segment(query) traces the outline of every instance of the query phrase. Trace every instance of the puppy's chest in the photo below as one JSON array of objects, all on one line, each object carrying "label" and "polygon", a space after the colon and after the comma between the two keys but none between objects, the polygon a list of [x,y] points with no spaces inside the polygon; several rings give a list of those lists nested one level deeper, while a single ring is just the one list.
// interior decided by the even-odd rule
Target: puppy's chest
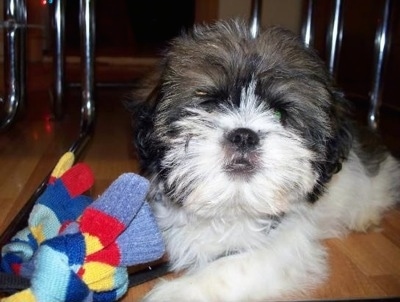
[{"label": "puppy's chest", "polygon": [[248,217],[231,219],[217,218],[212,219],[188,217],[185,222],[181,220],[179,223],[173,223],[168,219],[161,224],[167,226],[164,230],[164,234],[167,241],[167,246],[171,247],[171,250],[178,250],[193,254],[193,257],[199,257],[210,261],[223,256],[242,252],[263,247],[267,244],[270,239],[269,233],[279,225],[278,221],[270,218],[261,220],[252,219]]}]

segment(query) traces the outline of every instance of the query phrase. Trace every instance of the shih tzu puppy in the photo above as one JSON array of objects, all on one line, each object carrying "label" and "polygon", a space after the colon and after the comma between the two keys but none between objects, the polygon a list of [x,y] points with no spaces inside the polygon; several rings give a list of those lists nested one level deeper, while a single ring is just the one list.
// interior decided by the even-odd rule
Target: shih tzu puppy
[{"label": "shih tzu puppy", "polygon": [[257,301],[308,290],[324,280],[328,273],[326,252],[320,240],[330,237],[344,235],[348,230],[363,231],[379,223],[382,213],[400,200],[400,164],[382,147],[364,144],[349,118],[347,102],[335,86],[324,64],[312,49],[306,47],[299,38],[289,31],[276,27],[268,28],[254,38],[245,22],[234,20],[196,27],[173,40],[162,61],[159,73],[153,74],[133,96],[129,106],[134,113],[136,146],[145,174],[152,181],[148,197],[165,238],[171,270],[185,272],[173,281],[162,281],[145,297],[145,301]]}]

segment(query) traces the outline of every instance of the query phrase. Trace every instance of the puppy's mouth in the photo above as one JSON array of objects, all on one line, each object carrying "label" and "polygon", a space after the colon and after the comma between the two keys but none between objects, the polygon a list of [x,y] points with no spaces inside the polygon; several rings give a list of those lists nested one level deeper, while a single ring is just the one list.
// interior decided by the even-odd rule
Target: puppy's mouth
[{"label": "puppy's mouth", "polygon": [[247,154],[235,154],[231,159],[225,166],[225,170],[229,175],[234,176],[249,176],[253,174],[257,170],[256,157],[255,155]]},{"label": "puppy's mouth", "polygon": [[247,160],[243,158],[240,158],[233,161],[226,166],[226,169],[228,173],[250,173],[255,169],[254,165]]}]

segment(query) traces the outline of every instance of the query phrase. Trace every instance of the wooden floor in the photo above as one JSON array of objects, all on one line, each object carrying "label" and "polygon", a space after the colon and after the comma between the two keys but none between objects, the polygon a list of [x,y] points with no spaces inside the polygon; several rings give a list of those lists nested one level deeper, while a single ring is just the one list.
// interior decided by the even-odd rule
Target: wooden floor
[{"label": "wooden floor", "polygon": [[[51,86],[51,76],[52,70],[50,64],[37,64],[28,67],[28,103],[25,115],[21,116],[12,128],[0,135],[0,234],[4,231],[41,182],[51,170],[59,158],[71,145],[77,136],[79,128],[80,92],[78,88],[67,88],[65,99],[66,115],[62,121],[54,121],[49,108],[49,90]],[[331,271],[330,279],[326,283],[306,297],[295,297],[291,300],[329,299],[362,299],[382,297],[400,297],[400,207],[385,215],[381,230],[365,234],[353,234],[342,240],[337,239],[327,240],[325,244],[329,250]],[[96,180],[91,195],[98,196],[123,172],[138,172],[138,165],[133,151],[131,147],[129,117],[121,102],[122,97],[130,90],[126,87],[114,88],[98,87],[96,91],[97,119],[94,136],[80,159],[90,165],[94,172]],[[105,82],[133,82],[147,68],[127,65],[110,65],[103,63],[98,66],[97,80]],[[398,117],[388,114],[388,121],[382,126],[387,132],[384,138],[395,153],[400,154],[400,125]],[[130,289],[122,301],[136,301],[146,293],[155,282],[152,281]],[[79,69],[77,65],[70,65],[67,78],[69,82],[79,81]]]}]

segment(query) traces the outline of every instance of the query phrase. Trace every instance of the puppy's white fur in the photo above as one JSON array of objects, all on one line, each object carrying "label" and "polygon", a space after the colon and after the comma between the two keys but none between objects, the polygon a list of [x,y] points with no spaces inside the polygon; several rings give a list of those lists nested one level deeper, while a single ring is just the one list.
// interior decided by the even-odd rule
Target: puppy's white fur
[{"label": "puppy's white fur", "polygon": [[[355,153],[351,152],[341,171],[334,175],[327,187],[327,191],[315,204],[299,203],[296,199],[312,188],[315,179],[312,168],[306,164],[308,159],[317,156],[302,146],[300,137],[285,131],[279,124],[273,114],[257,106],[252,93],[236,113],[228,111],[224,116],[215,116],[206,112],[199,112],[193,120],[185,120],[183,127],[200,127],[203,137],[197,140],[193,138],[185,148],[186,140],[172,142],[174,147],[166,157],[166,162],[174,167],[171,179],[185,186],[186,181],[198,184],[195,190],[186,197],[186,204],[182,207],[171,206],[165,202],[154,203],[154,209],[165,238],[173,270],[188,269],[187,274],[179,279],[157,285],[147,297],[145,301],[252,301],[277,298],[283,294],[306,291],[324,281],[327,275],[326,252],[319,240],[335,236],[344,235],[348,230],[365,231],[370,227],[379,224],[382,212],[394,205],[396,196],[391,195],[394,178],[400,179],[399,164],[391,155],[381,164],[380,173],[371,177]],[[259,132],[269,133],[262,146],[262,170],[248,180],[230,178],[223,170],[224,153],[220,143],[225,132],[236,127],[247,127]],[[276,214],[282,212],[287,213],[275,230],[273,220],[265,218],[265,213]],[[178,189],[176,194],[186,194]],[[295,190],[292,183],[299,183]],[[281,187],[286,180],[289,185]]]},{"label": "puppy's white fur", "polygon": [[[140,153],[147,163],[152,184],[149,198],[164,236],[172,270],[185,271],[183,276],[171,281],[161,282],[145,297],[145,301],[256,301],[266,299],[276,299],[285,294],[308,290],[323,282],[327,275],[326,251],[320,240],[334,236],[341,236],[350,230],[363,231],[379,223],[383,212],[393,206],[399,197],[400,166],[397,160],[385,152],[380,155],[366,155],[356,139],[346,132],[345,119],[339,116],[345,111],[337,108],[342,100],[330,85],[316,58],[286,33],[273,30],[261,38],[259,45],[254,46],[245,27],[234,22],[218,24],[215,28],[194,29],[196,39],[179,39],[160,85],[161,89],[149,113],[143,114],[143,126],[138,130],[137,139]],[[229,135],[237,129],[245,129],[257,138],[254,144],[238,151]],[[217,78],[228,58],[234,62],[231,66],[239,79],[248,78],[242,86],[231,83],[229,71],[220,75],[227,83]],[[210,108],[208,96],[203,103],[204,89],[210,85],[215,92],[222,87],[233,87],[221,92],[226,98],[213,99]],[[221,62],[208,65],[210,50]],[[282,108],[274,100],[274,94],[285,100]],[[190,42],[211,47],[208,52],[196,45],[192,47]],[[260,92],[256,88],[264,85],[269,88]],[[331,162],[339,167],[335,175]],[[221,31],[223,39],[213,40]],[[196,66],[196,59],[204,61]],[[253,62],[260,59],[258,66]]]}]

